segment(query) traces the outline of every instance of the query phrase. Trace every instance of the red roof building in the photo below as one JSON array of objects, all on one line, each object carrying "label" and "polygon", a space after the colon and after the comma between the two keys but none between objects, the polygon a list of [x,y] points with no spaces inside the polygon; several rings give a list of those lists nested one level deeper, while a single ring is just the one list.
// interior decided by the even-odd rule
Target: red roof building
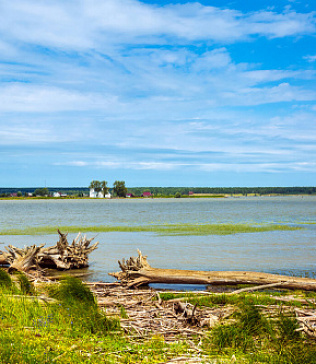
[{"label": "red roof building", "polygon": [[147,191],[146,191],[142,193],[141,197],[152,197],[152,196],[151,192]]}]

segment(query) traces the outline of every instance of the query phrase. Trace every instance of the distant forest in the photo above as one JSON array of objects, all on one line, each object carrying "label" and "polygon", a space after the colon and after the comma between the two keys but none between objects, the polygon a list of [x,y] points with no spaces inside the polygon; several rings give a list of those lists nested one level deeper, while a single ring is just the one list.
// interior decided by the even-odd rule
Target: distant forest
[{"label": "distant forest", "polygon": [[[143,192],[150,192],[155,197],[172,197],[176,195],[185,196],[191,195],[192,193],[197,194],[226,195],[241,195],[245,196],[250,195],[275,195],[273,194],[282,195],[296,195],[300,194],[309,195],[316,195],[316,187],[131,187],[127,189],[129,193],[136,197],[141,196]],[[64,187],[53,187],[55,188],[48,187],[49,193],[50,195],[58,191],[73,197],[81,197],[88,196],[89,192],[89,188],[85,187],[74,187],[70,188]],[[26,188],[0,188],[0,197],[11,196],[9,195],[19,193],[20,196],[25,196],[29,193],[33,193],[39,188]]]},{"label": "distant forest", "polygon": [[262,195],[276,194],[285,195],[310,194],[308,195],[316,194],[316,187],[226,187],[159,187],[146,187],[139,188],[128,188],[129,192],[139,196],[145,191],[149,191],[156,196],[173,196],[178,192],[182,195],[189,195],[190,191],[196,194],[202,194],[225,195],[242,195],[246,196],[251,194]]}]

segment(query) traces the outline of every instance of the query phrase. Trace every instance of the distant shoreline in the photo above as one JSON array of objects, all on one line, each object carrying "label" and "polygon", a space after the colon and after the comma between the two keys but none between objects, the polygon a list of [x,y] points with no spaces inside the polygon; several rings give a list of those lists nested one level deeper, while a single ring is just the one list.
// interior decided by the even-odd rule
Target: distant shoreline
[{"label": "distant shoreline", "polygon": [[215,199],[238,198],[251,198],[256,197],[260,198],[277,197],[312,197],[316,195],[312,194],[313,195],[307,194],[299,194],[295,195],[291,194],[280,194],[258,195],[239,195],[225,195],[219,196],[205,195],[187,196],[183,196],[179,198],[172,196],[154,196],[149,198],[145,197],[126,197],[100,198],[80,197],[76,196],[58,197],[51,197],[53,196],[45,197],[0,197],[0,201],[27,201],[50,200],[133,200],[170,199]]},{"label": "distant shoreline", "polygon": [[[292,187],[156,187],[127,187],[126,195],[130,198],[202,198],[200,197],[209,198],[240,197],[265,196],[292,196],[297,195],[301,196],[316,195],[316,187],[310,186],[298,187],[300,186]],[[43,188],[27,187],[5,187],[0,187],[0,198],[76,198],[89,198],[91,190],[87,187],[47,187]],[[108,187],[109,192],[112,196],[116,196],[112,188]]]}]

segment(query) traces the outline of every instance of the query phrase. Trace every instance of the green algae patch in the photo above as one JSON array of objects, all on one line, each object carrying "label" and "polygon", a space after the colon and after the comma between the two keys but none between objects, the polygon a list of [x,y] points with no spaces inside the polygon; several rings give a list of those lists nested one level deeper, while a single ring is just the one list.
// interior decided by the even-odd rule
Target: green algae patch
[{"label": "green algae patch", "polygon": [[170,224],[156,225],[133,226],[111,226],[105,225],[87,226],[81,225],[83,226],[54,226],[46,225],[38,227],[28,227],[20,229],[5,229],[0,231],[0,235],[30,235],[51,234],[55,234],[58,228],[62,231],[71,233],[86,232],[149,232],[164,235],[226,235],[242,233],[256,233],[272,231],[289,231],[302,229],[302,227],[277,224],[256,225],[244,224]]}]

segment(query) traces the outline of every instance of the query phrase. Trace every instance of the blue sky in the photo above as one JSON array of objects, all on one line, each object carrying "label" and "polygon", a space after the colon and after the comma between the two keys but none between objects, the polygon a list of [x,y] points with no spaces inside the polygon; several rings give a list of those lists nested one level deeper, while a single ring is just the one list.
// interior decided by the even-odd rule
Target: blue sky
[{"label": "blue sky", "polygon": [[0,187],[88,186],[92,179],[107,180],[110,186],[117,180],[125,180],[128,186],[316,186],[316,5],[314,0],[199,1],[71,0],[0,0]]}]

